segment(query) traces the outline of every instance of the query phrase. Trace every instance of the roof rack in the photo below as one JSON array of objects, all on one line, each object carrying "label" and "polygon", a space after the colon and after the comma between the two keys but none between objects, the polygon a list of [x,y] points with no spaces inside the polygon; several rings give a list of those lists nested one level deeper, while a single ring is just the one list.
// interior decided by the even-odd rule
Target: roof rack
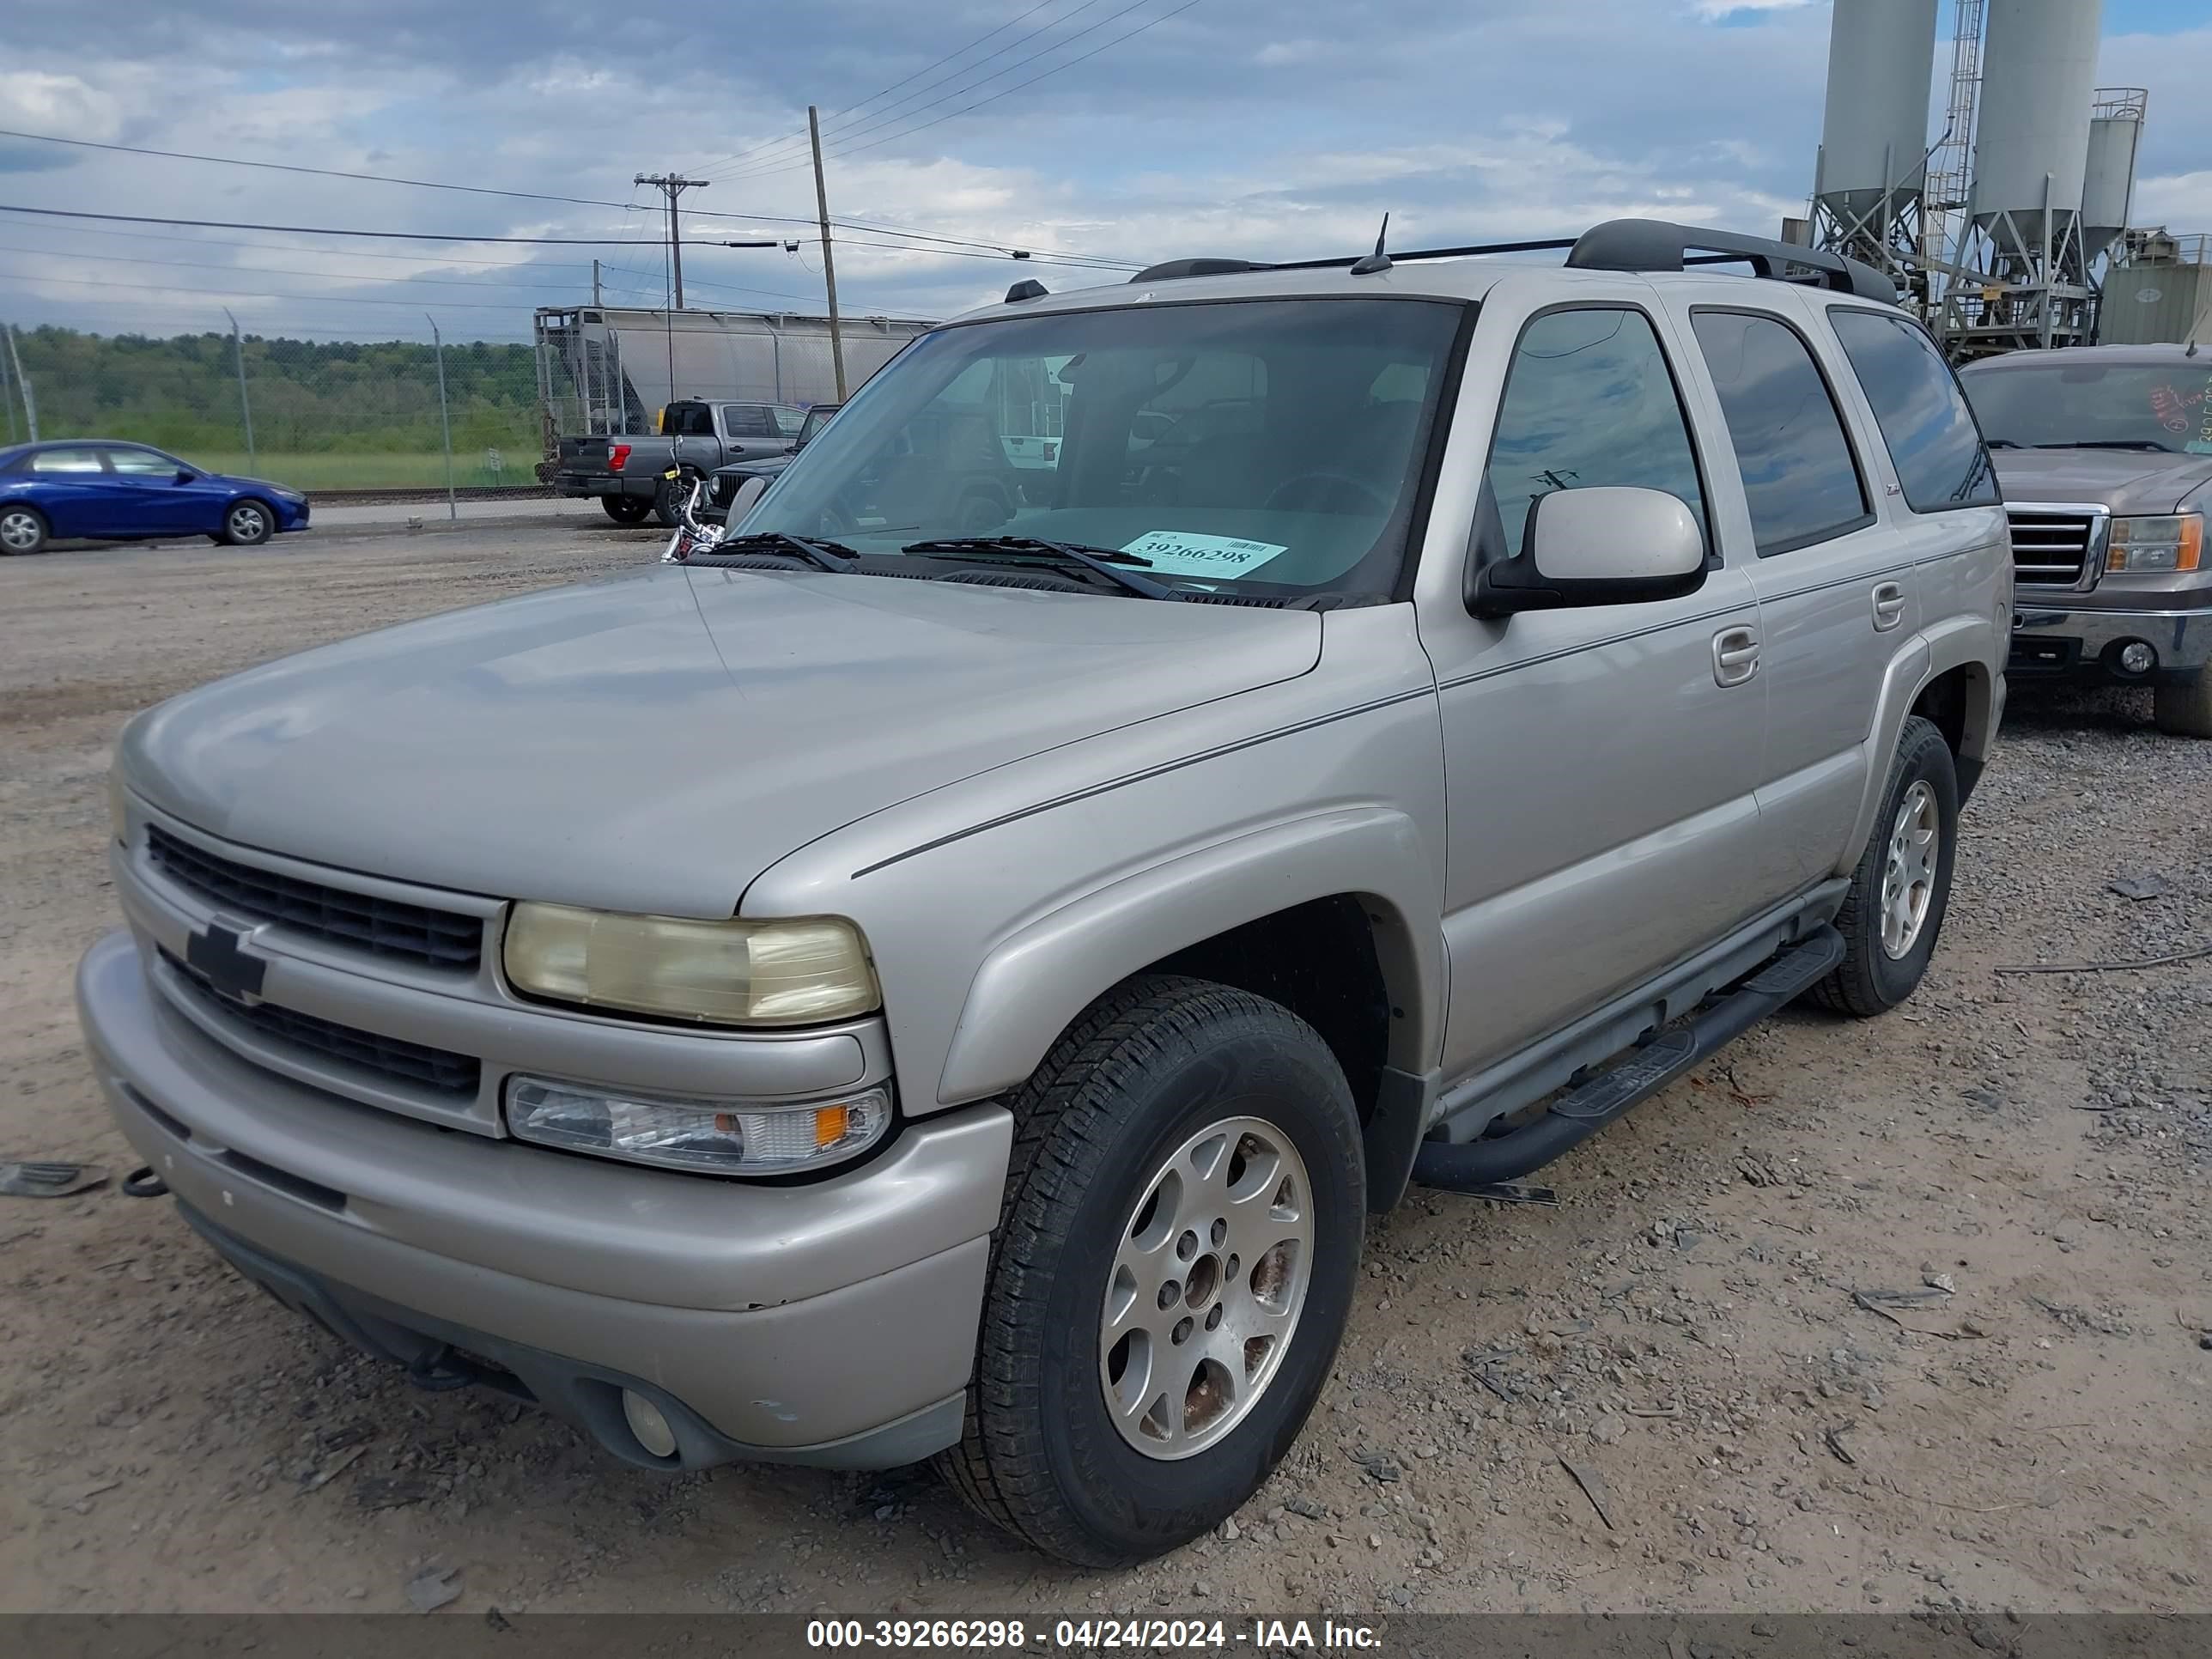
[{"label": "roof rack", "polygon": [[[1746,262],[1762,278],[1813,282],[1855,296],[1895,303],[1899,292],[1891,279],[1874,267],[1833,252],[1768,239],[1685,226],[1659,220],[1618,219],[1594,226],[1575,242],[1565,263],[1570,268],[1641,272],[1678,271],[1692,265]],[[1790,266],[1810,274],[1802,277],[1791,275]]]},{"label": "roof rack", "polygon": [[[1747,262],[1758,277],[1817,283],[1856,296],[1896,303],[1899,291],[1888,277],[1870,265],[1828,252],[1771,240],[1647,219],[1619,219],[1595,225],[1577,238],[1538,239],[1390,252],[1392,264],[1507,253],[1566,250],[1568,268],[1639,272],[1675,271],[1700,265]],[[1349,269],[1370,255],[1270,264],[1229,258],[1180,258],[1150,265],[1129,279],[1133,284],[1255,271]]]}]

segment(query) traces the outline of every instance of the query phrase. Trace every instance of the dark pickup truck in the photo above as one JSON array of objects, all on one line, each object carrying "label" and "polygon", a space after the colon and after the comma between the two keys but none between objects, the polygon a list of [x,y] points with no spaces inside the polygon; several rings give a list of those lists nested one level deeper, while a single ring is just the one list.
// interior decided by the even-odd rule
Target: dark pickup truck
[{"label": "dark pickup truck", "polygon": [[[613,434],[561,439],[551,482],[557,495],[598,498],[610,518],[622,524],[641,524],[650,514],[665,526],[676,525],[681,490],[726,465],[788,454],[799,439],[807,412],[799,407],[772,403],[684,400],[667,404],[659,435]],[[680,470],[680,481],[668,481],[664,477],[672,465]]]}]

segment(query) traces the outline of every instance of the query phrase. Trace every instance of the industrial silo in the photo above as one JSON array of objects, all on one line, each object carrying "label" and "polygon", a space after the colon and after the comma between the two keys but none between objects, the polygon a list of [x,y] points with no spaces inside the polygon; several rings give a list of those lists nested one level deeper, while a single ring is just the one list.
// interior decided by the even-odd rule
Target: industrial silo
[{"label": "industrial silo", "polygon": [[2081,231],[2085,258],[2092,262],[2106,252],[2128,225],[2136,158],[2147,102],[2147,92],[2140,88],[2103,88],[2097,91],[2089,125],[2081,205]]},{"label": "industrial silo", "polygon": [[1917,204],[1924,182],[1929,104],[1936,21],[1936,0],[1835,0],[1832,14],[1821,143],[1815,185],[1816,202],[1843,224],[1881,232],[1882,225]]},{"label": "industrial silo", "polygon": [[2087,153],[2088,124],[2101,16],[2101,0],[1988,0],[1972,192],[1974,222],[2003,252],[2022,258],[2057,258],[2079,222]]}]

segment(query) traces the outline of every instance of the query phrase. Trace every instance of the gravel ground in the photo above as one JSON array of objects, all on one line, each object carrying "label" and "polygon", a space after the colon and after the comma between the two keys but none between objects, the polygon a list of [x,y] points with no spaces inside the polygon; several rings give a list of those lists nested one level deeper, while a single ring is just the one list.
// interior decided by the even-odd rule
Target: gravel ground
[{"label": "gravel ground", "polygon": [[[102,1190],[59,1201],[0,1199],[0,1271],[11,1328],[0,1359],[0,1607],[10,1610],[400,1610],[426,1570],[459,1593],[447,1611],[725,1609],[894,1613],[1533,1610],[2212,1610],[2212,1249],[2205,1242],[2212,1093],[2212,959],[2127,972],[2001,975],[1999,965],[2146,957],[2212,942],[2212,746],[2154,735],[2138,699],[2015,690],[2002,751],[1969,811],[1945,942],[1916,1001],[1863,1025],[1791,1011],[1545,1173],[1558,1207],[1506,1206],[1424,1192],[1370,1231],[1364,1290],[1334,1381],[1287,1463],[1222,1534],[1131,1574],[1078,1574],[1016,1549],[965,1514],[920,1470],[874,1477],[744,1468],[664,1480],[612,1466],[556,1422],[484,1393],[425,1395],[331,1345],[219,1267],[167,1206]],[[115,919],[103,872],[101,775],[114,732],[132,710],[227,671],[367,628],[650,559],[659,538],[597,526],[296,544],[264,551],[112,548],[0,564],[0,1154],[135,1163],[96,1103],[68,1000],[72,963]],[[2157,896],[2131,900],[2108,883],[2154,876]],[[1929,1292],[1890,1307],[1856,1291]]]}]

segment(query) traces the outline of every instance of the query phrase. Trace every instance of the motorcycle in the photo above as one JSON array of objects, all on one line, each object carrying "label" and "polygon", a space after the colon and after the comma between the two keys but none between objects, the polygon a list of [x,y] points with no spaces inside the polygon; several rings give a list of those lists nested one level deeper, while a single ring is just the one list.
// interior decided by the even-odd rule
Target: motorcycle
[{"label": "motorcycle", "polygon": [[[711,552],[727,534],[727,520],[721,524],[704,524],[695,515],[704,482],[695,477],[677,503],[678,523],[661,557],[661,562],[684,563],[696,555]],[[681,480],[681,470],[672,466],[663,474],[664,479],[673,482]]]}]

